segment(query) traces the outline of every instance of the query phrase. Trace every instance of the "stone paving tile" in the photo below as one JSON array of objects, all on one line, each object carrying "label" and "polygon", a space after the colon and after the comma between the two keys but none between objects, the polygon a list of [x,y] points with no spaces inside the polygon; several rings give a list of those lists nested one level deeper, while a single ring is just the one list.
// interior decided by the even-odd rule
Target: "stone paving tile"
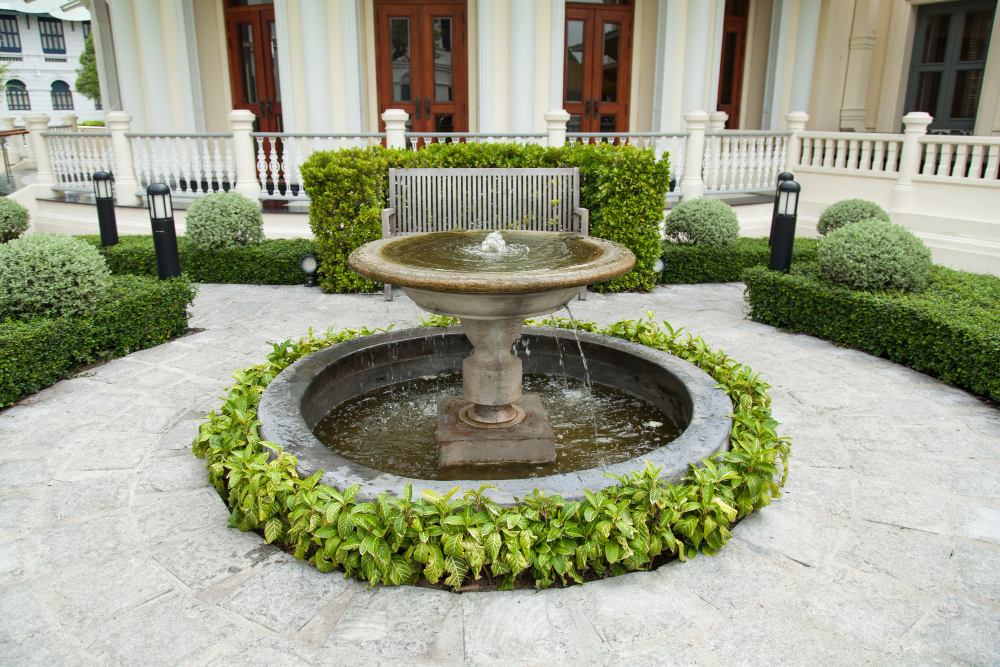
[{"label": "stone paving tile", "polygon": [[226,528],[227,510],[188,449],[203,415],[217,406],[234,369],[258,363],[277,342],[329,327],[413,326],[420,312],[400,291],[392,303],[376,295],[328,295],[302,287],[203,285],[193,306],[191,325],[205,331],[112,361],[0,411],[0,532],[0,658],[2,665],[58,664],[367,665],[998,665],[1000,613],[1000,411],[976,397],[891,362],[802,335],[790,335],[746,320],[741,284],[660,287],[648,294],[591,295],[570,305],[576,318],[607,323],[648,310],[749,364],[773,385],[774,414],[794,443],[786,495],[733,528],[734,539],[717,555],[562,590],[456,594],[420,588],[374,587],[319,572],[264,543],[258,535]]}]

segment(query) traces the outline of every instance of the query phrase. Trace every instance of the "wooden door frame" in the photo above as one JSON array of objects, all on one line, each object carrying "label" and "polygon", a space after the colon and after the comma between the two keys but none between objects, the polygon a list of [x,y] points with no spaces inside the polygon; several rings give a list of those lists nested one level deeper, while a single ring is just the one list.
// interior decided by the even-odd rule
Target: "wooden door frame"
[{"label": "wooden door frame", "polygon": [[[726,129],[739,129],[742,112],[742,99],[744,72],[744,68],[746,61],[746,47],[749,24],[749,18],[727,15],[724,19],[722,35],[722,41],[719,46],[720,50],[724,49],[726,32],[737,32],[736,56],[734,64],[732,97],[733,101],[729,106],[735,109],[735,113],[730,113],[726,123]],[[724,58],[720,57],[719,85],[717,92],[717,100],[721,100],[724,81],[722,74],[725,65]],[[721,110],[721,102],[717,102],[717,110]],[[736,28],[730,31],[730,26]]]},{"label": "wooden door frame", "polygon": [[[233,7],[224,6],[224,26],[226,37],[227,53],[230,75],[231,100],[233,108],[246,108],[253,106],[251,110],[259,120],[260,131],[278,131],[277,126],[273,128],[265,127],[275,121],[271,116],[278,117],[281,113],[281,102],[277,103],[277,113],[273,112],[273,101],[271,106],[272,112],[268,114],[267,101],[277,95],[269,96],[268,89],[273,88],[272,92],[277,93],[277,82],[266,74],[274,71],[273,62],[267,52],[271,44],[265,44],[265,31],[263,24],[267,15],[274,20],[274,8],[272,4]],[[256,46],[254,56],[256,72],[258,102],[254,104],[242,102],[243,83],[239,65],[239,37],[236,27],[238,23],[249,22],[260,26],[259,35],[259,42]],[[262,99],[265,106],[263,112],[260,107]]]}]

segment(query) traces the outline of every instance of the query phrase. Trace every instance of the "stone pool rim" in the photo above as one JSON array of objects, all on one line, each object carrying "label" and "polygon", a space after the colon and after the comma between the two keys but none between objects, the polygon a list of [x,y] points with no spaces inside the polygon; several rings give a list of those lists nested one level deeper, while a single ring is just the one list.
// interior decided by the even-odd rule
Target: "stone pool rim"
[{"label": "stone pool rim", "polygon": [[[497,480],[430,480],[394,475],[356,463],[332,451],[314,435],[303,413],[303,403],[312,385],[332,364],[357,354],[374,353],[380,347],[417,338],[456,336],[466,338],[460,325],[446,327],[419,327],[360,337],[336,344],[303,357],[285,369],[264,390],[258,408],[261,438],[281,446],[298,460],[297,472],[303,479],[323,468],[322,483],[342,490],[355,483],[361,487],[357,497],[362,500],[374,500],[380,492],[402,496],[406,484],[412,482],[415,496],[425,489],[443,494],[458,486],[462,491],[477,488],[484,483],[496,486],[487,495],[502,505],[511,505],[537,488],[548,495],[559,494],[567,501],[584,499],[584,489],[596,492],[616,482],[604,473],[624,474],[645,468],[646,459],[662,469],[661,477],[676,484],[687,474],[689,461],[698,464],[700,459],[730,448],[732,402],[709,374],[689,362],[657,349],[605,335],[579,331],[580,342],[589,347],[601,347],[637,357],[640,363],[652,364],[675,378],[688,394],[680,399],[690,403],[690,417],[682,433],[667,445],[638,457],[607,466],[541,477]],[[554,337],[552,327],[530,326],[521,335],[530,337]],[[571,331],[560,329],[560,338],[572,337]]]}]

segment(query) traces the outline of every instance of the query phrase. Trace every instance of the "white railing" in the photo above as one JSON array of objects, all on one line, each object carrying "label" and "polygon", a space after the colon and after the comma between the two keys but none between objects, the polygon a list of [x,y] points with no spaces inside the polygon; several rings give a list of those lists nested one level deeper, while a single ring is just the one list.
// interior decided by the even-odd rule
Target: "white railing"
[{"label": "white railing", "polygon": [[882,175],[895,177],[899,170],[899,163],[903,138],[902,134],[852,133],[839,132],[802,132],[801,136],[802,148],[799,163],[801,167]]},{"label": "white railing", "polygon": [[233,151],[233,140],[231,134],[201,134],[195,135],[173,134],[141,134],[129,133],[125,135],[130,138],[136,175],[139,186],[136,194],[142,196],[150,183],[164,183],[170,187],[174,196],[198,197],[213,192],[230,190],[236,181],[236,166]]},{"label": "white railing", "polygon": [[967,137],[932,135],[920,137],[920,176],[957,182],[971,182],[978,181],[996,185],[1000,176],[1000,137]]},{"label": "white railing", "polygon": [[686,140],[690,133],[584,133],[575,132],[567,134],[567,142],[572,143],[593,143],[600,142],[604,143],[625,144],[642,148],[651,148],[655,150],[658,159],[662,159],[665,153],[669,156],[671,191],[667,193],[668,198],[681,196],[677,186],[683,178],[686,146]]},{"label": "white railing", "polygon": [[304,190],[300,167],[314,151],[337,150],[352,148],[366,148],[382,144],[385,134],[381,133],[330,136],[326,135],[278,133],[252,133],[258,180],[261,188],[260,199],[309,200]]},{"label": "white railing", "polygon": [[427,145],[443,143],[508,143],[522,145],[532,144],[546,146],[548,134],[478,133],[461,132],[455,133],[427,132],[407,132],[405,136],[407,148],[415,151],[423,148]]},{"label": "white railing", "polygon": [[54,183],[52,188],[56,190],[86,192],[92,192],[92,174],[97,171],[103,171],[115,174],[115,162],[110,133],[42,132],[48,147]]},{"label": "white railing", "polygon": [[77,129],[75,125],[65,124],[58,124],[54,125],[48,125],[48,132],[73,132]]},{"label": "white railing", "polygon": [[704,188],[706,193],[747,193],[774,192],[777,184],[777,176],[784,170],[787,154],[787,144],[792,132],[750,131],[721,131],[706,133],[703,167]]}]

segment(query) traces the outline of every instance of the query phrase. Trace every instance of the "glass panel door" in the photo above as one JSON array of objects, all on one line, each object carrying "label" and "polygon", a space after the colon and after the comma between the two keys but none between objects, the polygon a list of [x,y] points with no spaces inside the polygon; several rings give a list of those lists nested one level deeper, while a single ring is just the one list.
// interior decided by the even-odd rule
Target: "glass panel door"
[{"label": "glass panel door", "polygon": [[226,8],[226,19],[231,81],[234,108],[251,110],[255,115],[254,130],[270,132],[282,132],[280,90],[279,86],[276,33],[272,5],[250,5]]},{"label": "glass panel door", "polygon": [[595,7],[567,2],[566,15],[566,44],[564,78],[564,107],[571,115],[568,127],[569,132],[623,132],[628,130],[628,107],[632,19],[631,6],[603,6]]},{"label": "glass panel door", "polygon": [[747,0],[726,0],[721,50],[719,85],[717,100],[717,110],[724,111],[729,115],[726,126],[731,129],[740,128],[742,84],[747,33]]}]

